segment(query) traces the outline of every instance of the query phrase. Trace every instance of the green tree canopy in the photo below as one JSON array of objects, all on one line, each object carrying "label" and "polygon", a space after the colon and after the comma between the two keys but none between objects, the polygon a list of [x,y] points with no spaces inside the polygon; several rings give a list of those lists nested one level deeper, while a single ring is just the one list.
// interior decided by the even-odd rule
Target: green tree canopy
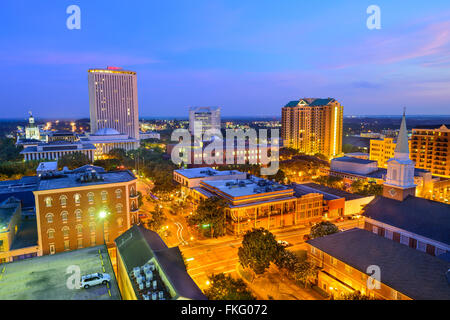
[{"label": "green tree canopy", "polygon": [[90,164],[91,162],[88,157],[88,156],[80,152],[74,152],[65,155],[58,159],[58,167],[61,169],[65,167],[67,167],[70,169],[75,169],[84,165]]},{"label": "green tree canopy", "polygon": [[167,219],[162,210],[158,205],[155,210],[156,211],[150,212],[151,219],[146,223],[147,228],[153,231],[158,232],[159,232],[167,220]]},{"label": "green tree canopy", "polygon": [[192,225],[198,225],[205,230],[204,234],[212,236],[217,237],[225,235],[225,221],[226,223],[225,210],[227,206],[226,201],[218,197],[214,196],[206,199],[201,200],[196,210],[193,215],[189,219],[189,223]]},{"label": "green tree canopy", "polygon": [[332,234],[339,232],[339,230],[337,226],[332,223],[328,221],[323,221],[318,223],[311,227],[310,236],[312,239]]},{"label": "green tree canopy", "polygon": [[243,238],[242,245],[238,250],[239,262],[245,267],[249,267],[257,274],[262,274],[269,267],[271,262],[275,262],[279,253],[279,246],[273,234],[264,228],[260,228],[247,231]]},{"label": "green tree canopy", "polygon": [[209,300],[256,300],[256,298],[250,291],[245,283],[242,279],[235,279],[229,275],[225,275],[223,272],[219,274],[213,274],[209,276],[210,286],[205,290],[205,294]]}]

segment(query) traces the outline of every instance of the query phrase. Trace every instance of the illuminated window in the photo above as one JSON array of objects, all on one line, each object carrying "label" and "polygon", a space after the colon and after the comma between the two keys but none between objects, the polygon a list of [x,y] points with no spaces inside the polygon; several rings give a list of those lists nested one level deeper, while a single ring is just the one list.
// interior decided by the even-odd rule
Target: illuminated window
[{"label": "illuminated window", "polygon": [[47,223],[53,223],[53,216],[55,216],[51,213],[47,213],[45,217],[46,217],[47,221]]},{"label": "illuminated window", "polygon": [[96,226],[95,222],[91,222],[89,225],[90,231],[91,233],[95,233],[96,231]]},{"label": "illuminated window", "polygon": [[80,209],[76,209],[78,210],[75,210],[75,215],[77,220],[81,220],[82,218],[82,211]]},{"label": "illuminated window", "polygon": [[123,227],[123,218],[118,218],[117,220],[117,224],[119,228],[122,227]]},{"label": "illuminated window", "polygon": [[107,199],[107,192],[106,191],[102,191],[101,193],[101,197],[102,201],[106,201]]},{"label": "illuminated window", "polygon": [[64,238],[65,237],[69,237],[69,228],[70,227],[66,226],[61,229],[63,233]]},{"label": "illuminated window", "polygon": [[74,197],[75,204],[80,204],[81,200],[81,195],[79,194],[75,194]]},{"label": "illuminated window", "polygon": [[118,189],[115,191],[116,197],[118,199],[120,199],[122,194],[122,190]]},{"label": "illuminated window", "polygon": [[52,205],[52,198],[50,197],[46,197],[45,200],[46,207],[51,207]]},{"label": "illuminated window", "polygon": [[61,211],[61,216],[63,223],[67,223],[68,219],[68,213],[67,211],[63,211],[62,213]]},{"label": "illuminated window", "polygon": [[60,197],[60,202],[61,206],[66,206],[67,204],[67,196],[63,195]]},{"label": "illuminated window", "polygon": [[48,239],[53,239],[54,237],[55,231],[54,229],[50,229],[47,231],[48,235]]},{"label": "illuminated window", "polygon": [[83,231],[83,228],[81,224],[79,224],[76,226],[77,234],[78,235],[82,235]]},{"label": "illuminated window", "polygon": [[94,193],[90,192],[87,194],[89,204],[93,204],[94,202]]},{"label": "illuminated window", "polygon": [[95,218],[95,208],[91,207],[88,209],[89,216],[91,219]]},{"label": "illuminated window", "polygon": [[116,205],[116,212],[118,213],[122,213],[123,205],[119,203]]}]

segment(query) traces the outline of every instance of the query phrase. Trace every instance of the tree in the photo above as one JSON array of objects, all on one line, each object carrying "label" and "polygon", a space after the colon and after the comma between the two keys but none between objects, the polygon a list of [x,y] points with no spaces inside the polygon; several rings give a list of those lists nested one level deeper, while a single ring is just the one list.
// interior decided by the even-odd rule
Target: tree
[{"label": "tree", "polygon": [[91,162],[88,157],[88,156],[80,152],[74,152],[65,155],[58,159],[58,167],[61,169],[65,167],[67,167],[70,169],[75,169],[77,168],[91,163]]},{"label": "tree", "polygon": [[304,283],[305,287],[306,288],[311,279],[317,276],[317,267],[313,264],[307,261],[303,261],[295,264],[295,270],[294,268],[293,276],[296,281],[300,281]]},{"label": "tree", "polygon": [[326,221],[321,221],[323,222],[318,223],[311,227],[310,236],[312,239],[332,234],[339,232],[339,230],[337,226],[330,222]]},{"label": "tree", "polygon": [[7,138],[1,138],[0,141],[0,162],[13,161],[19,161],[23,159],[23,156],[19,153],[23,150],[23,146],[16,146],[14,140],[15,139]]},{"label": "tree", "polygon": [[262,274],[269,267],[271,262],[273,262],[277,259],[279,252],[279,246],[273,234],[264,228],[260,228],[247,231],[243,238],[242,245],[238,250],[239,262],[245,267],[249,267],[257,274]]},{"label": "tree", "polygon": [[213,274],[208,277],[210,282],[210,286],[205,290],[205,294],[209,300],[256,300],[256,298],[250,291],[245,283],[242,279],[235,279],[229,275],[225,275],[223,272],[219,274]]},{"label": "tree", "polygon": [[162,227],[165,223],[167,219],[164,214],[162,210],[159,206],[157,206],[156,210],[152,212],[150,212],[151,218],[147,223],[147,228],[151,230],[156,232],[160,231]]},{"label": "tree", "polygon": [[204,230],[205,230],[204,234],[213,237],[217,237],[225,235],[225,225],[226,221],[225,212],[227,205],[226,201],[216,196],[201,200],[195,212],[189,219],[189,223],[192,225],[198,225]]},{"label": "tree", "polygon": [[294,272],[296,264],[300,262],[298,257],[291,251],[287,250],[283,247],[279,246],[278,254],[276,258],[275,263],[279,268],[285,269],[289,272]]}]

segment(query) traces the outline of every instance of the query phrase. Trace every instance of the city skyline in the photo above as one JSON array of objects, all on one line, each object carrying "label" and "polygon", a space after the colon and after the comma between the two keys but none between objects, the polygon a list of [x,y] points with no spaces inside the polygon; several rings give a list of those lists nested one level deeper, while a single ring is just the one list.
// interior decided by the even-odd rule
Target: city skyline
[{"label": "city skyline", "polygon": [[342,102],[346,115],[399,114],[402,107],[407,106],[409,115],[448,113],[448,89],[450,34],[450,12],[441,0],[426,5],[415,1],[407,6],[380,0],[377,4],[381,10],[381,30],[369,30],[366,25],[368,1],[350,1],[345,4],[301,4],[291,1],[277,3],[208,1],[189,4],[179,2],[168,4],[122,4],[118,1],[108,3],[107,8],[98,3],[78,1],[82,19],[80,31],[66,28],[66,9],[71,3],[45,4],[35,7],[24,1],[3,4],[0,16],[8,31],[1,34],[2,68],[8,76],[1,79],[2,108],[11,112],[2,114],[0,118],[22,118],[31,109],[39,118],[81,118],[89,116],[89,100],[86,72],[89,68],[116,66],[137,71],[140,117],[187,117],[189,106],[221,105],[223,117],[238,116],[242,111],[257,116],[281,116],[279,109],[286,101],[309,97],[333,97]]}]

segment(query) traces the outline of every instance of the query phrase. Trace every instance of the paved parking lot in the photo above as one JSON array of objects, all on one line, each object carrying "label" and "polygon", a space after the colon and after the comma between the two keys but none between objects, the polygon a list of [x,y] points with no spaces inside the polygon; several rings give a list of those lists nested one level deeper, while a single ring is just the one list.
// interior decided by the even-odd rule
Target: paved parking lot
[{"label": "paved parking lot", "polygon": [[[102,246],[88,248],[46,256],[0,265],[0,300],[103,300],[110,299],[117,300],[121,298],[110,262],[106,247]],[[70,289],[67,285],[67,281],[71,274],[66,273],[68,266],[79,266],[82,275],[98,272],[103,272],[103,268],[111,277],[111,281],[110,285],[100,285],[87,289]]]}]

